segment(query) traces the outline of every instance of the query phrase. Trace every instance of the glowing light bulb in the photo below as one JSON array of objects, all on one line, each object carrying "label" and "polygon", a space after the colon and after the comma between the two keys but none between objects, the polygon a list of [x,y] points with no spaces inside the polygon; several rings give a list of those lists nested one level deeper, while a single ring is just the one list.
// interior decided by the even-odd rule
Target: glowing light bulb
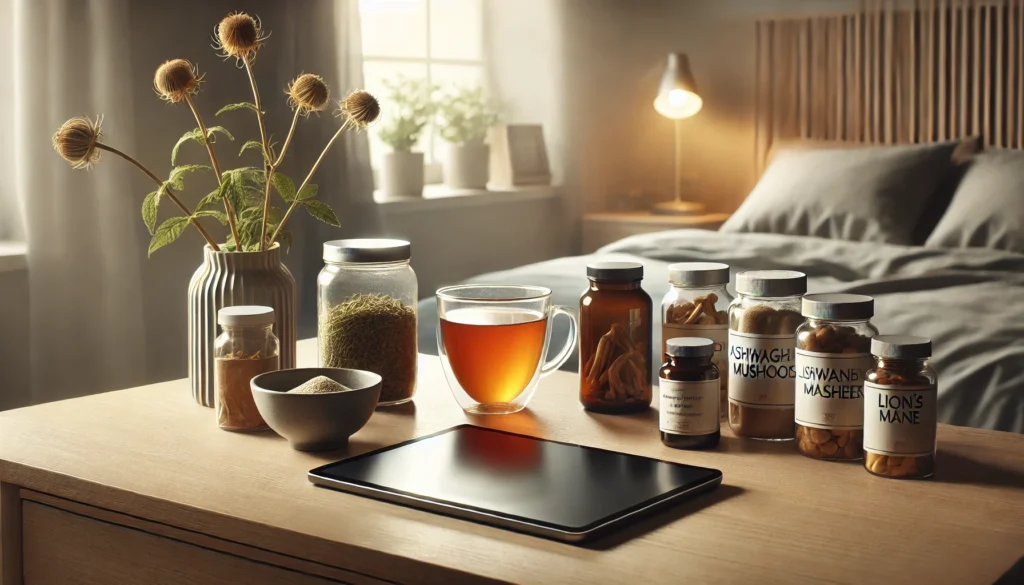
[{"label": "glowing light bulb", "polygon": [[681,89],[672,89],[668,95],[669,106],[678,108],[685,105],[689,98],[689,92]]}]

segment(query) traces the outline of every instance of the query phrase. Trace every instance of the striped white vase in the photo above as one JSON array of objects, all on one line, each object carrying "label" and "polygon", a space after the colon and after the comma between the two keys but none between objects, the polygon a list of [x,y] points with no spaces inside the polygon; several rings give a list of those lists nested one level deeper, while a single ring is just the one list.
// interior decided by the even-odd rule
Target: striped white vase
[{"label": "striped white vase", "polygon": [[193,396],[197,402],[208,407],[214,406],[214,370],[213,345],[218,334],[217,313],[220,308],[239,305],[260,305],[274,307],[276,320],[274,330],[280,341],[280,365],[282,369],[296,367],[296,282],[289,270],[280,262],[280,247],[275,243],[269,250],[262,252],[215,252],[207,245],[204,250],[204,262],[193,275],[188,289],[188,346],[189,376]]}]

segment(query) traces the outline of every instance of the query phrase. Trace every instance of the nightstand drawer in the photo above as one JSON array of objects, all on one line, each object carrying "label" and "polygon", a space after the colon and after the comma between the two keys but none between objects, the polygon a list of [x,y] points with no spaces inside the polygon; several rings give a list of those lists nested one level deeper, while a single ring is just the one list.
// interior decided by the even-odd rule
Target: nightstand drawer
[{"label": "nightstand drawer", "polygon": [[23,570],[25,585],[53,585],[75,583],[80,585],[147,584],[177,585],[187,583],[198,585],[232,583],[286,583],[300,585],[329,585],[341,582],[329,580],[232,555],[64,511],[26,500],[23,504]]}]

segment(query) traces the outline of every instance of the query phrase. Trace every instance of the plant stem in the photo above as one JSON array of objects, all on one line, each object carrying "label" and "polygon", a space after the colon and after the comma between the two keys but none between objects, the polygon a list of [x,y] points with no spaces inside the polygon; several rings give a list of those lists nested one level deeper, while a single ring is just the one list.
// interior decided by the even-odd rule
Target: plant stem
[{"label": "plant stem", "polygon": [[[222,174],[211,142],[209,138],[209,133],[190,95],[186,93],[185,98],[203,134],[204,139],[203,141],[208,151],[213,168],[216,174],[218,185],[222,185]],[[235,215],[233,208],[228,198],[225,195],[223,202],[232,235],[237,247],[240,241],[237,229]]]},{"label": "plant stem", "polygon": [[301,110],[297,107],[287,136],[282,146],[282,149],[278,156],[277,160],[274,161],[273,166],[273,170],[277,169],[283,160],[286,152],[291,141],[300,115]]},{"label": "plant stem", "polygon": [[[192,217],[192,213],[175,195],[170,189],[165,188],[164,191],[179,208],[181,211],[189,217],[190,221],[200,232],[214,251],[220,251],[219,247],[209,234],[198,222],[196,218]],[[163,188],[164,182],[146,167],[129,155],[105,144],[97,142],[96,147],[113,153],[132,163],[141,170],[159,186]]]},{"label": "plant stem", "polygon": [[244,56],[243,60],[248,76],[253,94],[261,137],[265,160],[265,179],[266,187],[265,191],[264,210],[261,226],[260,251],[264,251],[266,247],[266,238],[267,224],[270,207],[270,197],[271,181],[273,170],[270,152],[259,94],[252,69],[250,60],[248,56]]},{"label": "plant stem", "polygon": [[316,171],[335,142],[340,136],[344,130],[348,127],[350,119],[347,119],[329,141],[298,189],[296,191],[296,199],[292,202],[275,231],[270,240],[271,244],[275,241],[284,225],[299,202],[297,195],[310,181]]}]

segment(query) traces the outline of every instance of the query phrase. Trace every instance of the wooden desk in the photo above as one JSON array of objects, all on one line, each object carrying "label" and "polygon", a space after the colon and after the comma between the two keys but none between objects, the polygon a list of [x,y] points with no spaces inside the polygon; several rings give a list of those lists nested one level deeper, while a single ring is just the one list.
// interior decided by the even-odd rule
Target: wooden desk
[{"label": "wooden desk", "polygon": [[[592,585],[596,583],[992,583],[1024,553],[1024,436],[941,426],[937,479],[923,482],[886,480],[868,475],[859,465],[818,462],[795,454],[793,445],[740,441],[727,433],[718,452],[684,452],[663,447],[658,439],[655,410],[629,417],[586,415],[577,404],[575,376],[559,372],[544,380],[530,407],[518,415],[472,418],[476,424],[723,469],[725,485],[718,491],[589,548],[576,547],[318,488],[307,483],[306,471],[325,462],[436,431],[467,420],[448,392],[436,357],[422,357],[420,389],[413,406],[379,411],[344,451],[317,455],[296,452],[274,434],[246,435],[217,430],[213,411],[194,404],[184,380],[0,413],[0,461],[3,582],[29,584],[344,583],[414,583],[513,582]],[[316,345],[307,340],[300,344],[300,362],[311,363]]]}]

